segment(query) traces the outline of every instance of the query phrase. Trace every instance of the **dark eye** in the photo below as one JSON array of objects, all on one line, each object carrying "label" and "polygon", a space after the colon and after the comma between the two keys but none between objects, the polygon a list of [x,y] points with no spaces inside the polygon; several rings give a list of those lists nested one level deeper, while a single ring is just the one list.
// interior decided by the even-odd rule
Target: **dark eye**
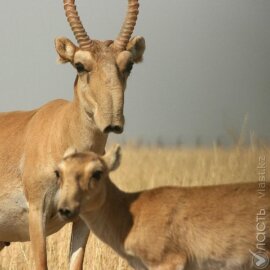
[{"label": "dark eye", "polygon": [[84,72],[85,70],[85,69],[82,63],[78,62],[80,63],[76,63],[75,66],[76,70],[77,68],[78,73]]},{"label": "dark eye", "polygon": [[98,179],[99,181],[102,175],[102,171],[96,171],[92,174],[92,178],[93,178],[98,181]]},{"label": "dark eye", "polygon": [[59,178],[60,176],[60,174],[58,170],[55,170],[54,172],[56,177]]},{"label": "dark eye", "polygon": [[133,62],[129,62],[126,67],[125,71],[129,73],[130,73],[133,67],[134,62],[133,64]]}]

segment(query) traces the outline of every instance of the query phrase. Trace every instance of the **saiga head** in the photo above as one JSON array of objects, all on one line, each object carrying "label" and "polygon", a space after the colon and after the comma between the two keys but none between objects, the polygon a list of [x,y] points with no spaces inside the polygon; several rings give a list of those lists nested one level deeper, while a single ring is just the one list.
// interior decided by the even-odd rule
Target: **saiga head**
[{"label": "saiga head", "polygon": [[102,206],[105,201],[108,181],[110,181],[108,174],[119,166],[121,157],[120,146],[116,145],[107,153],[103,156],[99,156],[93,152],[76,153],[76,151],[71,150],[67,150],[61,163],[60,163],[56,172],[60,186],[58,201],[58,211],[60,216],[67,221],[72,220],[78,216],[80,212],[86,212],[93,211]]},{"label": "saiga head", "polygon": [[120,32],[116,40],[99,41],[90,39],[84,29],[77,12],[74,4],[74,0],[64,0],[64,6],[66,15],[79,46],[74,45],[69,39],[61,37],[56,39],[55,44],[60,63],[65,63],[69,62],[76,69],[78,74],[75,85],[76,91],[83,108],[99,130],[104,133],[112,132],[119,133],[123,132],[124,122],[123,108],[124,104],[124,91],[126,87],[127,79],[134,63],[141,62],[145,48],[145,42],[144,38],[139,36],[131,38],[132,33],[136,23],[139,5],[137,0],[129,0],[128,12]]}]

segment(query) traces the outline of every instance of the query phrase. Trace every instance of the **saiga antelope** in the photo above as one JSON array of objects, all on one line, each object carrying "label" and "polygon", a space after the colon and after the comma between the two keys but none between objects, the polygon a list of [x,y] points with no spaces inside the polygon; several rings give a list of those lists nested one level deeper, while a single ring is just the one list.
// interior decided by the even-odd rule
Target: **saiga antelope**
[{"label": "saiga antelope", "polygon": [[[261,198],[257,195],[257,183],[236,184],[202,187],[162,187],[135,193],[126,193],[118,189],[107,174],[117,168],[120,162],[120,149],[117,145],[103,157],[91,152],[78,153],[68,150],[57,170],[60,186],[58,202],[58,210],[64,221],[72,220],[79,215],[87,224],[92,232],[126,259],[134,269],[167,270],[199,269],[204,270],[244,270],[253,269],[250,252],[256,252],[256,234],[262,224],[258,227],[258,214],[263,210],[266,214],[264,218],[265,234],[264,247],[267,255],[270,251],[270,205],[269,194]],[[270,185],[268,182],[265,192],[269,193]]]},{"label": "saiga antelope", "polygon": [[[40,108],[32,111],[20,111],[0,114],[0,250],[9,242],[31,240],[35,263],[37,269],[47,269],[46,248],[46,236],[55,232],[63,226],[64,222],[58,218],[54,196],[56,188],[56,177],[54,173],[55,167],[62,157],[65,150],[70,146],[75,147],[82,151],[89,150],[102,154],[106,143],[109,132],[122,133],[124,124],[123,108],[124,102],[124,91],[133,63],[141,62],[145,47],[144,38],[139,36],[131,38],[137,19],[139,5],[138,0],[129,0],[127,14],[120,32],[116,40],[99,41],[90,39],[84,29],[79,17],[73,0],[64,0],[64,7],[67,19],[77,40],[79,48],[68,39],[63,37],[55,39],[55,46],[59,57],[59,61],[63,63],[69,62],[78,71],[74,86],[74,97],[71,102],[64,100],[55,100],[46,104]],[[84,249],[90,232],[83,222],[80,220],[73,224],[70,254],[70,269],[82,269]]]}]

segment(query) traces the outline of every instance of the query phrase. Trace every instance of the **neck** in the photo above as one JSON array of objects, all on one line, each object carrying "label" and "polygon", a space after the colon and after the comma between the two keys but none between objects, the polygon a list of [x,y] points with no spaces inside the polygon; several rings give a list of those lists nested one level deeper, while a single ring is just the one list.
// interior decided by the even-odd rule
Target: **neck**
[{"label": "neck", "polygon": [[133,218],[130,209],[132,204],[138,197],[140,193],[126,193],[120,190],[108,179],[107,189],[107,193],[106,197],[105,202],[100,208],[94,211],[82,213],[82,217],[96,236],[110,246],[123,257],[126,257],[127,255],[124,250],[124,242],[133,224]]}]

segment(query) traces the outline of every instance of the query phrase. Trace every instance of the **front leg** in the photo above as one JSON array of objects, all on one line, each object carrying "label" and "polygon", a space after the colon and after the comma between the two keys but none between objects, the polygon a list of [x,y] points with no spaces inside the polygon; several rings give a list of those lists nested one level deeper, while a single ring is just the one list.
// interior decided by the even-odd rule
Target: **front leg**
[{"label": "front leg", "polygon": [[70,270],[79,270],[83,269],[83,261],[84,257],[85,249],[90,232],[90,231],[84,222],[79,217],[79,219],[72,223],[72,232],[70,246],[70,252],[69,256],[70,264]]},{"label": "front leg", "polygon": [[42,210],[42,206],[31,205],[31,202],[29,205],[29,231],[32,250],[34,258],[35,266],[37,270],[47,270],[47,263],[46,244],[45,227],[45,223],[46,221]]}]

